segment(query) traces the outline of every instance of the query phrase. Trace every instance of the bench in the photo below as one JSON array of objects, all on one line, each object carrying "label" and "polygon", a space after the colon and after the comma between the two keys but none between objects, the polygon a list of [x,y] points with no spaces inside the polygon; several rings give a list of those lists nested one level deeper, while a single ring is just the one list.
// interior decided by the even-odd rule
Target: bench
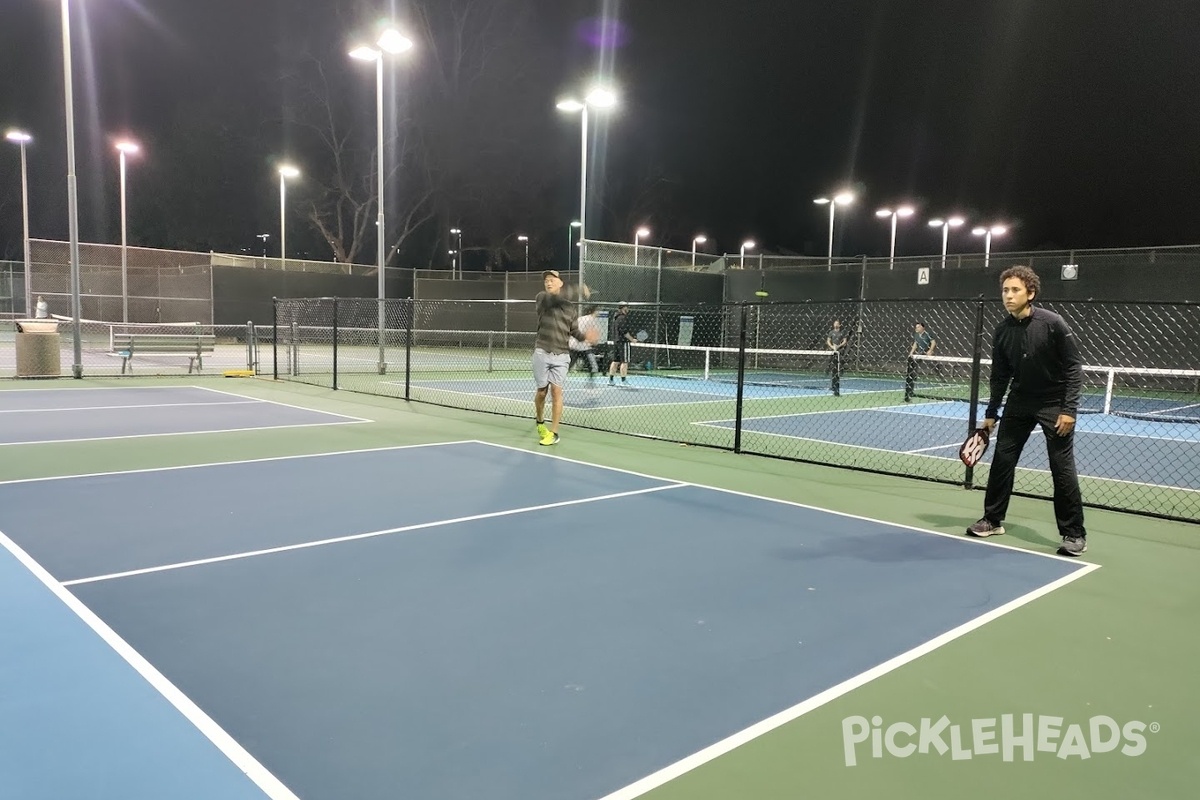
[{"label": "bench", "polygon": [[132,373],[131,359],[136,355],[147,354],[177,354],[186,355],[189,359],[189,374],[203,369],[203,353],[212,353],[215,348],[215,335],[207,334],[160,334],[138,333],[113,333],[112,338],[112,350],[114,355],[122,358],[121,374]]}]

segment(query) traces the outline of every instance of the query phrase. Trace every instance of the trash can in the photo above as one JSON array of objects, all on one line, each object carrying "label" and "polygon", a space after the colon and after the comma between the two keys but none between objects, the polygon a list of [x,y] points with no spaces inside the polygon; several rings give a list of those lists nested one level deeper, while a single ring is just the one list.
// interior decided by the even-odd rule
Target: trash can
[{"label": "trash can", "polygon": [[54,319],[14,319],[17,331],[15,339],[16,351],[16,378],[60,377],[61,372],[61,336],[58,332],[58,321]]}]

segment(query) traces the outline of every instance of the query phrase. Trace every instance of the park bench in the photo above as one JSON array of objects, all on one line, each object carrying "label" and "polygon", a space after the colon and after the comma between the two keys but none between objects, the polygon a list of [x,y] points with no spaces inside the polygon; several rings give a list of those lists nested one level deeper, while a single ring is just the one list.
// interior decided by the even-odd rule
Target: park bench
[{"label": "park bench", "polygon": [[122,358],[121,374],[132,373],[132,366],[131,362],[135,355],[149,354],[153,355],[174,354],[184,355],[189,358],[189,374],[203,369],[203,354],[213,352],[215,348],[215,336],[210,334],[113,333],[112,338],[112,348],[113,354]]}]

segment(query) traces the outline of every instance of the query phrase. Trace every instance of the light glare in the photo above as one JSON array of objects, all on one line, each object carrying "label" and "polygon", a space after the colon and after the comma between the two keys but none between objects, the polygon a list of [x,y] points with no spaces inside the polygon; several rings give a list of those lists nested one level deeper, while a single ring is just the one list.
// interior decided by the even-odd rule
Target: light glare
[{"label": "light glare", "polygon": [[374,61],[381,57],[381,53],[373,48],[363,45],[352,49],[349,53],[350,57],[360,60],[369,61]]},{"label": "light glare", "polygon": [[297,178],[300,174],[299,169],[291,165],[281,165],[278,169],[279,174],[284,178]]},{"label": "light glare", "polygon": [[389,28],[383,32],[377,42],[378,45],[383,51],[394,54],[406,51],[413,47],[413,42],[394,28]]},{"label": "light glare", "polygon": [[15,129],[12,129],[6,132],[5,137],[9,141],[22,144],[30,142],[33,139],[31,135],[23,131]]}]

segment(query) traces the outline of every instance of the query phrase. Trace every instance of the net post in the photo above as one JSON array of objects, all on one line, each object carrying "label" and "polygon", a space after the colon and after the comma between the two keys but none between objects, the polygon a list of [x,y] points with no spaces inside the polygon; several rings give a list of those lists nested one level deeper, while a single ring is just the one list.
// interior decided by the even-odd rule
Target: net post
[{"label": "net post", "polygon": [[487,370],[489,373],[494,371],[494,337],[492,331],[487,331]]},{"label": "net post", "polygon": [[273,367],[273,380],[278,381],[279,377],[278,360],[278,297],[272,297],[272,345]]},{"label": "net post", "polygon": [[415,309],[416,297],[408,298],[406,302],[407,310],[405,321],[405,389],[404,396],[406,400],[411,400],[411,365],[413,330],[413,324],[416,308]]},{"label": "net post", "polygon": [[246,324],[247,364],[247,369],[257,374],[257,359],[255,354],[257,349],[257,345],[254,325],[252,320],[248,320]]},{"label": "net post", "polygon": [[1107,371],[1105,392],[1103,408],[1103,414],[1108,416],[1111,412],[1115,378],[1115,370],[1111,369]]},{"label": "net post", "polygon": [[[977,305],[971,371],[968,423],[967,436],[971,435],[979,425],[978,414],[978,406],[980,391],[980,385],[984,313],[985,301],[981,295]],[[974,468],[966,465],[964,477],[964,489],[973,489]]]},{"label": "net post", "polygon": [[338,299],[336,296],[332,298],[332,334],[333,338],[332,359],[332,389],[338,390]]},{"label": "net post", "polygon": [[748,321],[748,307],[742,303],[740,312],[739,337],[738,370],[735,416],[734,452],[741,454],[742,421],[743,413],[745,366],[746,346]]}]

